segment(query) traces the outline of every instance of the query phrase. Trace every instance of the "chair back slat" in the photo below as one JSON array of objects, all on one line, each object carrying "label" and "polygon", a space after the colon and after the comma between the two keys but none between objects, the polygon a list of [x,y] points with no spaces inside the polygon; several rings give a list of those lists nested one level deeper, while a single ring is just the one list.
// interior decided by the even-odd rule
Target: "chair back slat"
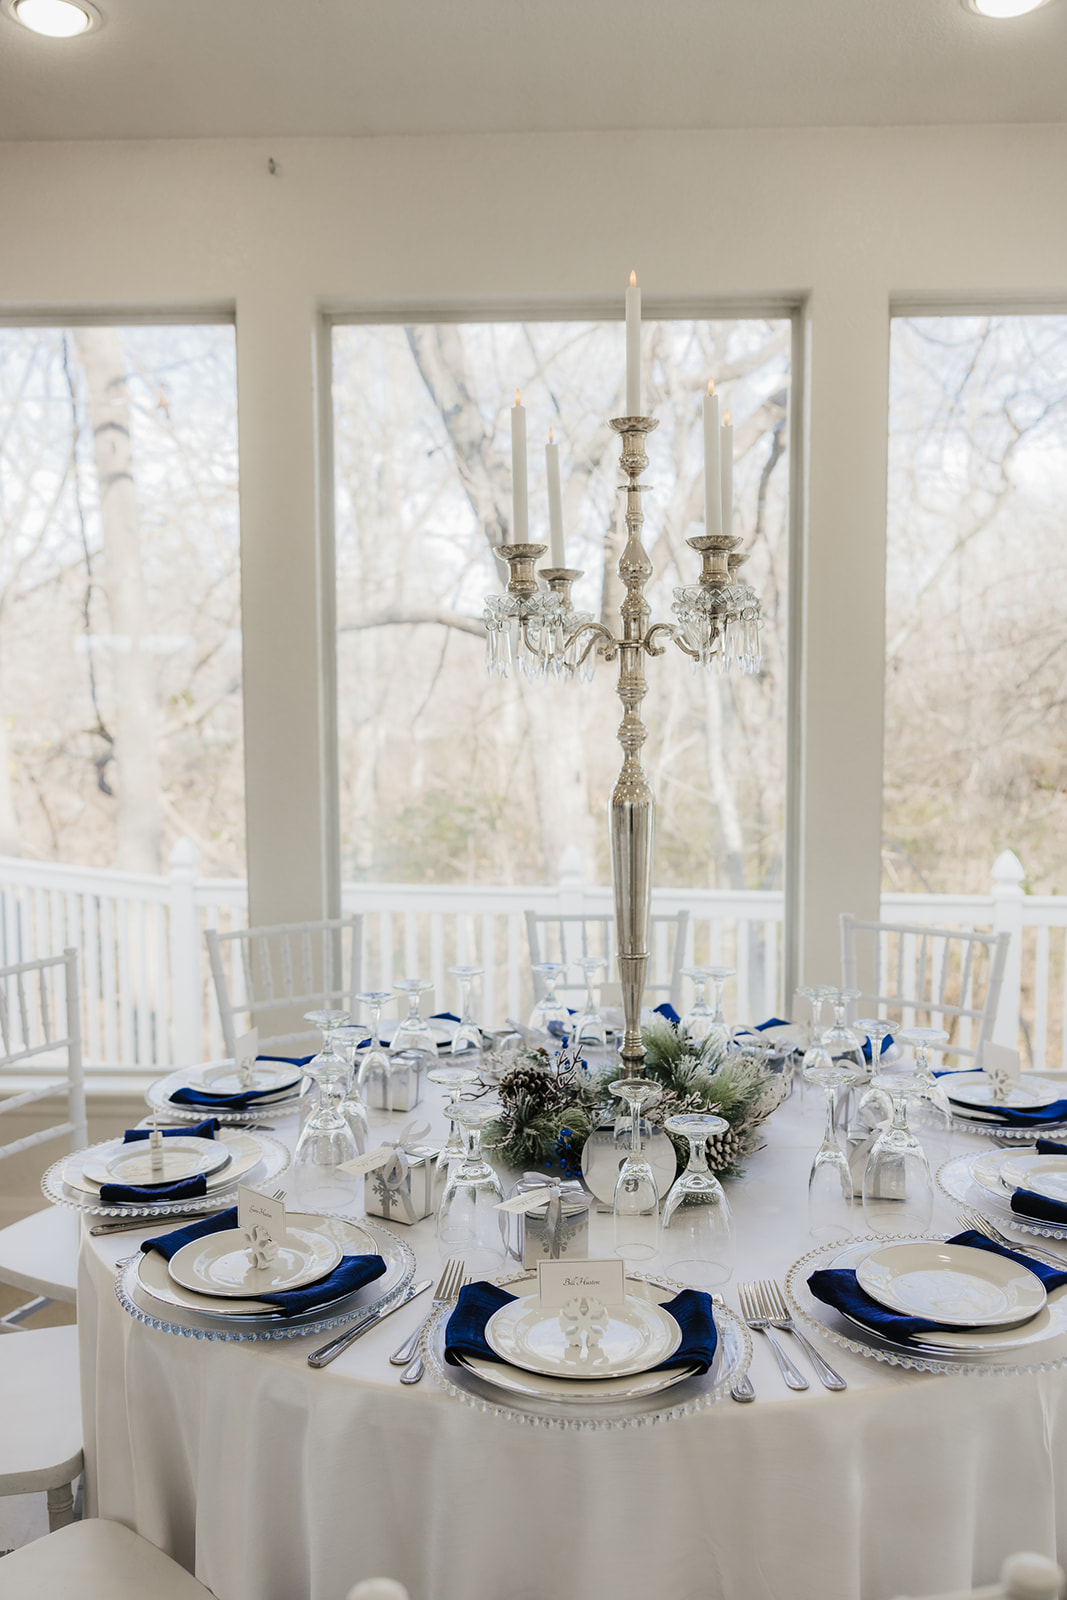
[{"label": "chair back slat", "polygon": [[[217,929],[204,930],[226,1051],[232,1055],[237,1034],[254,1025],[259,1029],[261,1047],[277,1048],[318,1042],[318,1035],[306,1027],[286,1032],[270,1032],[270,1028],[294,1019],[283,1014],[318,1008],[351,1009],[361,985],[363,934],[362,916],[241,930],[220,934]],[[243,993],[232,994],[226,966],[244,973]],[[351,946],[348,961],[344,956],[346,942]]]},{"label": "chair back slat", "polygon": [[[0,1098],[0,1115],[9,1114],[34,1103],[63,1096],[65,1103],[61,1116],[42,1129],[0,1146],[0,1160],[49,1140],[70,1136],[72,1149],[83,1148],[87,1142],[87,1123],[83,1075],[77,950],[68,948],[62,955],[0,967],[0,1035],[4,1044],[0,1061],[0,1086],[5,1072],[32,1070],[46,1076],[45,1082]],[[57,1026],[62,1014],[65,1027]]]}]

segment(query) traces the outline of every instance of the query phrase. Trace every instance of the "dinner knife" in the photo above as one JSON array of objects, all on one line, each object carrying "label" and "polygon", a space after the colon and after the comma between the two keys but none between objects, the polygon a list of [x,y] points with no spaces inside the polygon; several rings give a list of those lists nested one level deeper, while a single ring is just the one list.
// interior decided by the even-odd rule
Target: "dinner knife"
[{"label": "dinner knife", "polygon": [[356,1339],[395,1311],[408,1304],[432,1286],[434,1279],[425,1279],[411,1286],[403,1296],[388,1306],[364,1316],[338,1336],[308,1355],[308,1365],[316,1369],[326,1366],[345,1350]]}]

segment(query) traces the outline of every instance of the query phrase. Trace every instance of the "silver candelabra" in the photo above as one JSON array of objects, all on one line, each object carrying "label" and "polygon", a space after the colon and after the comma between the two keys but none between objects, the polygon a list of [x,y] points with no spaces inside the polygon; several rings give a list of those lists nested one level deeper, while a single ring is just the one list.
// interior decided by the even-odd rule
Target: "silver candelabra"
[{"label": "silver candelabra", "polygon": [[621,437],[621,466],[626,478],[626,542],[617,567],[626,592],[619,608],[621,631],[617,634],[590,615],[574,611],[569,592],[583,571],[563,567],[534,570],[548,546],[539,543],[503,544],[495,550],[510,568],[506,592],[486,600],[487,662],[490,672],[507,677],[514,666],[528,678],[590,676],[596,657],[619,661],[617,692],[624,711],[617,735],[624,756],[609,806],[613,890],[625,1033],[619,1053],[622,1075],[640,1075],[645,1054],[641,1040],[640,1013],[648,966],[655,800],[641,762],[641,750],[648,733],[640,712],[647,690],[644,658],[664,655],[667,640],[704,668],[728,672],[734,663],[743,672],[759,672],[760,603],[754,590],[738,581],[739,568],[747,558],[738,550],[741,540],[729,531],[692,537],[685,542],[702,556],[702,568],[697,584],[676,589],[672,608],[677,621],[650,624],[650,606],[643,592],[654,570],[643,544],[642,475],[648,464],[644,439],[659,425],[653,417],[612,418],[611,426]]}]

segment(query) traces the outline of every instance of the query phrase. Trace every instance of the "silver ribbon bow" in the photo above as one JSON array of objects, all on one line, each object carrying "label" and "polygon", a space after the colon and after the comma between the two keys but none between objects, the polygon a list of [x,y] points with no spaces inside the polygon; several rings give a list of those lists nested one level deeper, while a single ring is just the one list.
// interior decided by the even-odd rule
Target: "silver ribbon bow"
[{"label": "silver ribbon bow", "polygon": [[556,1260],[560,1257],[562,1241],[563,1204],[564,1198],[584,1198],[585,1192],[578,1180],[565,1180],[535,1172],[526,1172],[516,1185],[513,1192],[518,1193],[540,1188],[547,1188],[546,1235],[550,1259]]},{"label": "silver ribbon bow", "polygon": [[[377,1170],[389,1195],[395,1195],[405,1210],[409,1223],[414,1223],[416,1219],[411,1201],[408,1179],[410,1168],[409,1155],[416,1153],[414,1149],[430,1133],[430,1123],[423,1123],[416,1126],[413,1120],[404,1125],[394,1140],[383,1140],[383,1145],[389,1146],[392,1152],[390,1160]],[[387,1196],[386,1210],[391,1209]]]}]

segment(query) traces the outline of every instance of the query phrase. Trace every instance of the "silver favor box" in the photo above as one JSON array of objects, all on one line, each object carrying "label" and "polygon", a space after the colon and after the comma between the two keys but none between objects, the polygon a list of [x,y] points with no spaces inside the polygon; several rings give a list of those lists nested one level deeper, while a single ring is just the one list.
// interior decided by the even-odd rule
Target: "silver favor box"
[{"label": "silver favor box", "polygon": [[434,1163],[437,1149],[420,1145],[404,1153],[406,1170],[401,1178],[394,1165],[364,1174],[366,1216],[380,1218],[388,1222],[409,1225],[424,1219],[436,1211]]}]

